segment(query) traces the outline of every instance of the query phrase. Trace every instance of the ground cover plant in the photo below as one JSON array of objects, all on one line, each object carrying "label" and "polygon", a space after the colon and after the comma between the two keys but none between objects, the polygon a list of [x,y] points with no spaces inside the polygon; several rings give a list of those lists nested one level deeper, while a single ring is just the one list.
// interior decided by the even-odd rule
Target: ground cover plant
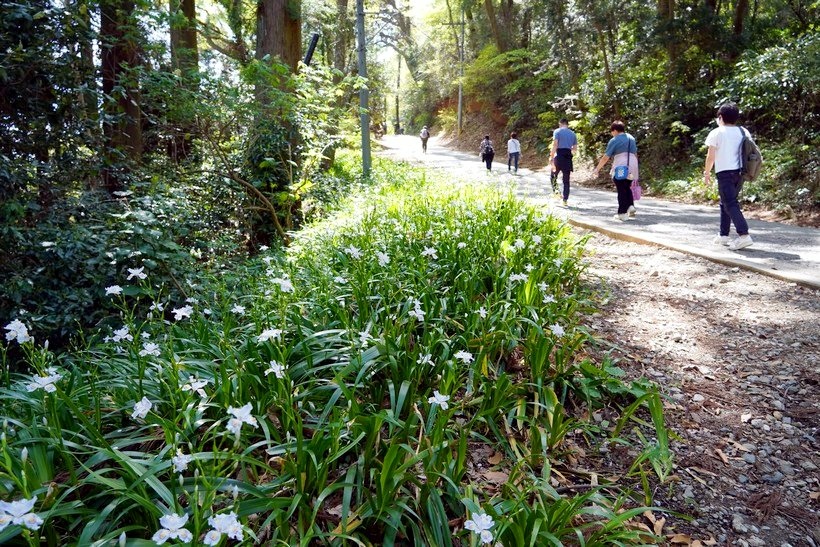
[{"label": "ground cover plant", "polygon": [[[593,309],[592,293],[583,286],[584,243],[559,220],[521,202],[504,189],[430,182],[397,168],[380,174],[385,180],[366,193],[356,194],[340,212],[295,234],[291,247],[187,281],[187,299],[173,299],[135,262],[121,285],[107,287],[114,313],[80,350],[55,355],[18,317],[7,324],[0,406],[4,419],[0,449],[0,542],[33,545],[263,544],[268,545],[621,545],[654,543],[659,538],[635,520],[652,500],[647,486],[638,502],[622,484],[573,470],[569,437],[591,450],[610,443],[631,444],[636,454],[627,484],[647,484],[651,471],[664,480],[672,466],[658,394],[647,383],[621,381],[617,367],[584,358],[583,347],[591,340],[580,319]],[[604,407],[618,413],[610,428],[588,419],[591,412]],[[7,347],[15,345],[26,355],[27,373],[8,362]]]}]

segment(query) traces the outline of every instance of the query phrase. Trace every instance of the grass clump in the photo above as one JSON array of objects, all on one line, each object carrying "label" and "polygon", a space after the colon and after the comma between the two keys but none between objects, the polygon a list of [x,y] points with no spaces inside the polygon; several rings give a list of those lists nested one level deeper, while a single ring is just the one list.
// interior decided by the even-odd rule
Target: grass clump
[{"label": "grass clump", "polygon": [[642,544],[654,539],[632,522],[641,511],[618,486],[573,485],[566,460],[568,435],[578,433],[593,444],[597,434],[583,419],[584,410],[608,404],[612,393],[629,405],[616,431],[619,438],[644,401],[652,410],[653,423],[639,439],[648,448],[632,467],[642,472],[644,460],[660,471],[669,448],[656,417],[658,395],[646,386],[625,383],[581,355],[589,334],[578,325],[593,303],[581,283],[585,239],[572,236],[568,226],[506,193],[482,187],[428,182],[395,167],[380,185],[350,199],[336,214],[299,232],[286,252],[272,252],[191,284],[187,301],[167,301],[149,278],[139,280],[142,290],[111,295],[120,311],[84,350],[57,355],[12,329],[26,354],[29,375],[6,374],[2,392],[3,431],[0,458],[1,496],[7,500],[0,540],[52,545],[252,544],[285,545],[477,545]]}]

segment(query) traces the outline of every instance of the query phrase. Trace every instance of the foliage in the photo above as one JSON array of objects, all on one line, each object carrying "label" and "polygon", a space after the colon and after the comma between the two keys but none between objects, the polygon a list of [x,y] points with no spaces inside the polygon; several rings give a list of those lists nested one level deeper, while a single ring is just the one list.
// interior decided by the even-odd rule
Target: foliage
[{"label": "foliage", "polygon": [[[337,214],[298,233],[288,251],[271,251],[244,263],[214,264],[213,274],[193,272],[184,294],[168,294],[153,267],[139,283],[118,273],[123,292],[108,296],[114,308],[87,347],[60,355],[18,333],[28,372],[4,374],[0,408],[6,417],[0,450],[3,497],[11,500],[34,499],[30,520],[44,521],[30,528],[14,524],[0,531],[0,541],[90,546],[115,541],[144,546],[153,533],[217,544],[246,538],[254,543],[335,545],[341,543],[443,545],[486,542],[486,534],[505,545],[584,541],[588,545],[652,543],[658,539],[630,525],[642,510],[614,485],[575,493],[571,469],[561,462],[566,440],[574,429],[584,429],[585,404],[619,406],[604,393],[619,393],[629,421],[641,405],[640,386],[617,381],[617,370],[577,359],[589,337],[579,323],[593,296],[581,284],[585,240],[574,237],[566,224],[519,202],[511,194],[478,187],[427,183],[405,170],[373,170],[379,186],[354,195]],[[481,450],[499,453],[495,484],[477,472]],[[664,436],[655,423],[634,439]]]}]

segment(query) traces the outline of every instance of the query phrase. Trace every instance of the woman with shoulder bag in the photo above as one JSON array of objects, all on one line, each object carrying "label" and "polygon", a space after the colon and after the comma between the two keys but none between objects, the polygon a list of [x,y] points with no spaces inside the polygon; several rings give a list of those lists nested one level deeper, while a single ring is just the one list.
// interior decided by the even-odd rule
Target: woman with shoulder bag
[{"label": "woman with shoulder bag", "polygon": [[637,147],[634,137],[625,132],[625,124],[621,121],[617,120],[611,123],[610,130],[612,136],[607,145],[606,151],[599,161],[592,174],[597,177],[602,167],[612,158],[613,162],[610,174],[617,190],[618,204],[618,211],[614,218],[621,221],[633,219],[636,214],[632,189],[633,182],[639,178],[639,169],[637,153]]}]

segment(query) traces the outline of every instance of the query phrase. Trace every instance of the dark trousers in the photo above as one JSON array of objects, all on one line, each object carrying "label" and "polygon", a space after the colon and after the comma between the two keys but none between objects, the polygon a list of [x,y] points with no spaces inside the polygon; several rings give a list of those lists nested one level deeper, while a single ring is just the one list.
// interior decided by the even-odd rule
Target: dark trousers
[{"label": "dark trousers", "polygon": [[508,163],[508,171],[510,168],[512,163],[513,164],[514,162],[514,168],[516,172],[517,172],[519,161],[520,152],[513,152],[509,154]]},{"label": "dark trousers", "polygon": [[717,181],[720,200],[720,235],[729,236],[730,226],[733,223],[739,236],[748,234],[748,225],[742,212],[739,204],[738,197],[743,185],[743,181],[742,176],[739,170],[717,172]]},{"label": "dark trousers", "polygon": [[421,137],[421,139],[423,151],[424,152],[426,153],[427,149],[427,144],[428,138]]},{"label": "dark trousers", "polygon": [[486,165],[487,170],[491,170],[494,154],[483,154],[482,157]]},{"label": "dark trousers", "polygon": [[618,214],[626,214],[628,211],[630,206],[634,206],[634,202],[631,187],[632,181],[627,179],[621,180],[612,179],[617,189],[618,207]]},{"label": "dark trousers", "polygon": [[563,149],[559,148],[556,152],[556,156],[554,162],[556,176],[558,171],[562,172],[563,191],[562,195],[564,202],[568,199],[570,192],[570,174],[573,170],[572,154],[570,149]]}]

